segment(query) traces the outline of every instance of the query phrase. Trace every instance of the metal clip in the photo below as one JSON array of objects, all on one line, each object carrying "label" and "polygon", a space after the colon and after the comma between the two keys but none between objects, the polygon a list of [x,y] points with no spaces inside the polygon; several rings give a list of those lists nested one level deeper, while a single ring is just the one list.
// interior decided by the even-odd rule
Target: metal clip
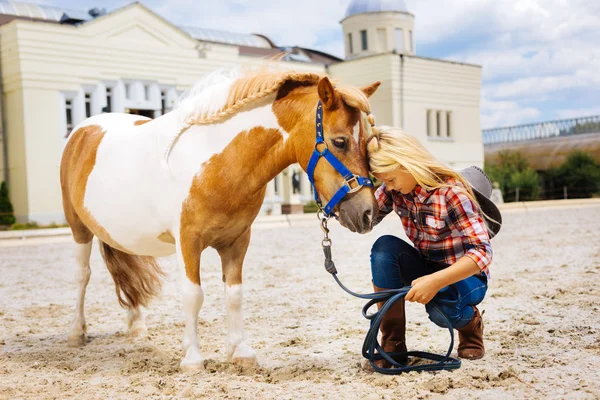
[{"label": "metal clip", "polygon": [[[358,175],[353,175],[350,179],[346,179],[345,182],[346,186],[350,189],[348,193],[353,193],[361,189],[362,187],[358,180]],[[352,183],[356,184],[355,185],[354,189],[352,186]]]}]

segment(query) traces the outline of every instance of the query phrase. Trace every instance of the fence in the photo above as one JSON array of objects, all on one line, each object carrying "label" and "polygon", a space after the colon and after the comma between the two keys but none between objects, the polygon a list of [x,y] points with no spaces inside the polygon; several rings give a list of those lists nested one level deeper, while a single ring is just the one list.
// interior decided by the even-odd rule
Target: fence
[{"label": "fence", "polygon": [[484,145],[498,143],[502,143],[531,140],[590,133],[600,133],[600,116],[584,117],[521,125],[516,126],[487,129],[482,131]]},{"label": "fence", "polygon": [[522,188],[508,189],[502,192],[504,202],[510,202],[544,200],[569,199],[589,198],[590,187],[573,187],[564,186],[560,187],[551,187],[540,189],[536,192],[534,197],[531,188]]}]

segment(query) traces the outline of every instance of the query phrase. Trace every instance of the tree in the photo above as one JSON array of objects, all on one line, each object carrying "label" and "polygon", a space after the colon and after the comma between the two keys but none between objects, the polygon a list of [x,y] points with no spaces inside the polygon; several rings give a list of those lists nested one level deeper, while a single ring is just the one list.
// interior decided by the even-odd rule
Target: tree
[{"label": "tree", "polygon": [[10,200],[8,192],[8,188],[5,182],[0,183],[0,225],[11,225],[15,223],[15,218],[13,212],[13,207]]},{"label": "tree", "polygon": [[498,182],[503,193],[505,201],[513,201],[516,197],[516,190],[519,189],[519,200],[535,200],[539,198],[540,190],[540,181],[539,176],[536,171],[529,167],[527,160],[518,152],[506,150],[499,152],[497,162],[493,164],[486,163],[484,167],[485,171],[493,182]]},{"label": "tree", "polygon": [[562,165],[552,172],[552,176],[553,186],[558,188],[567,187],[568,198],[583,198],[590,197],[600,191],[600,164],[596,162],[592,156],[582,151],[577,151],[570,154],[567,159]]}]

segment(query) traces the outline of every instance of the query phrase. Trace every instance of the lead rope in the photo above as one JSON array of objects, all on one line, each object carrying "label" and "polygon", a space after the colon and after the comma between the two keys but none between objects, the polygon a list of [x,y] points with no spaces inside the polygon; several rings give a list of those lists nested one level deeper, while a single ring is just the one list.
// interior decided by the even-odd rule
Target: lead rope
[{"label": "lead rope", "polygon": [[[324,264],[326,271],[330,273],[341,288],[352,296],[369,300],[362,310],[362,315],[370,321],[370,326],[362,346],[362,354],[370,363],[374,370],[380,373],[392,375],[413,371],[427,371],[452,370],[460,368],[462,362],[458,359],[450,357],[454,344],[454,333],[451,323],[434,298],[429,304],[434,312],[439,313],[450,332],[451,340],[446,356],[422,351],[394,352],[389,353],[384,351],[377,339],[380,325],[385,314],[395,303],[405,297],[412,286],[406,286],[399,289],[391,289],[380,292],[367,294],[360,294],[350,290],[340,282],[335,265],[332,259],[332,241],[329,237],[329,230],[327,224],[330,218],[322,210],[317,213],[324,236],[322,246],[325,258]],[[411,357],[434,361],[434,363],[415,365],[402,364],[396,360],[404,357]],[[382,359],[386,360],[394,367],[388,368],[377,367],[374,362]],[[381,309],[374,313],[368,315],[369,308],[379,302],[385,302]]]}]

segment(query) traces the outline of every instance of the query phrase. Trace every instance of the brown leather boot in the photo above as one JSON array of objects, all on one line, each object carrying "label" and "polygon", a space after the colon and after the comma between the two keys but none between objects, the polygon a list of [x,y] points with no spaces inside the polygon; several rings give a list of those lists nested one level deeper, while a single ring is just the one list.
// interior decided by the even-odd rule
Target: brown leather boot
[{"label": "brown leather boot", "polygon": [[473,307],[475,312],[472,319],[465,327],[458,329],[459,337],[458,356],[461,358],[473,360],[480,359],[484,356],[485,352],[483,340],[483,333],[484,327],[482,317],[476,307]]},{"label": "brown leather boot", "polygon": [[[401,299],[395,303],[386,313],[383,318],[380,326],[380,330],[382,334],[381,343],[384,351],[389,352],[406,352],[407,350],[405,339],[405,300]],[[383,359],[374,362],[379,368],[389,368],[392,366],[387,360]],[[363,368],[367,370],[372,370],[370,363],[367,359],[365,364],[363,364]],[[380,292],[386,290],[378,287],[373,284],[374,292]],[[398,362],[407,363],[407,357],[397,360]],[[380,310],[384,302],[380,302],[376,304]]]}]

